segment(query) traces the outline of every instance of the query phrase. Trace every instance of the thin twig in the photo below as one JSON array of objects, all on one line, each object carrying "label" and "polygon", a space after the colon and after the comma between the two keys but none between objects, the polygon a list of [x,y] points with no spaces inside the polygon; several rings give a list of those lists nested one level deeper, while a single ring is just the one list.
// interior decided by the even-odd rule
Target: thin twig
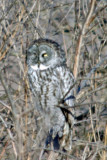
[{"label": "thin twig", "polygon": [[11,110],[11,107],[6,104],[0,100],[0,103],[4,106],[10,110]]},{"label": "thin twig", "polygon": [[[105,58],[101,59],[101,61],[95,65],[87,75],[87,76],[85,77],[90,78],[93,73],[95,73],[95,72],[104,62],[105,60],[106,62],[107,58],[106,56]],[[87,82],[87,80],[85,80],[81,82],[81,89],[85,87]]]},{"label": "thin twig", "polygon": [[82,30],[78,39],[76,50],[75,57],[75,58],[74,68],[73,73],[76,80],[78,73],[79,61],[80,53],[82,45],[83,37],[85,34],[85,32],[87,28],[91,17],[93,12],[96,0],[91,0],[91,4],[90,9],[87,16],[85,23],[83,25]]},{"label": "thin twig", "polygon": [[16,108],[13,102],[13,100],[10,93],[9,89],[7,87],[7,85],[6,85],[2,76],[2,72],[0,70],[0,79],[6,93],[8,97],[9,101],[11,105],[12,113],[15,120],[16,116],[16,109],[14,108]]},{"label": "thin twig", "polygon": [[[81,79],[81,78],[76,79],[76,80],[72,86],[70,86],[70,87],[66,93],[63,97],[62,100],[64,100],[66,96],[70,93],[71,90],[78,82],[79,81],[83,79],[83,80],[80,85],[80,90],[82,90],[86,85],[89,80],[93,80],[89,77],[93,76],[91,75],[95,73],[95,72],[104,62],[105,60],[106,62],[107,58],[106,56],[105,58],[103,58],[100,62],[96,64],[86,76],[86,77]],[[94,78],[93,77],[93,79],[94,79]]]},{"label": "thin twig", "polygon": [[7,141],[0,155],[0,160],[1,160],[5,152],[6,148],[8,144],[8,141]]},{"label": "thin twig", "polygon": [[75,160],[80,160],[80,158],[75,157],[72,155],[68,154],[65,152],[58,150],[52,150],[51,148],[47,148],[41,147],[36,149],[38,150],[38,149],[42,150],[43,149],[47,151],[51,151],[62,154],[63,155],[70,157],[68,158],[73,158]]},{"label": "thin twig", "polygon": [[80,104],[80,102],[75,104],[76,105],[70,106],[66,105],[68,104],[60,105],[55,106],[57,107],[67,109],[71,108],[75,108],[83,106],[90,105],[90,104],[93,105],[94,104],[107,105],[107,102],[102,102],[96,101],[94,102],[84,103]]},{"label": "thin twig", "polygon": [[11,132],[6,123],[2,117],[1,115],[0,118],[4,125],[7,130],[8,133],[11,140],[14,152],[16,157],[17,157],[17,153],[16,146],[15,145],[13,136]]}]

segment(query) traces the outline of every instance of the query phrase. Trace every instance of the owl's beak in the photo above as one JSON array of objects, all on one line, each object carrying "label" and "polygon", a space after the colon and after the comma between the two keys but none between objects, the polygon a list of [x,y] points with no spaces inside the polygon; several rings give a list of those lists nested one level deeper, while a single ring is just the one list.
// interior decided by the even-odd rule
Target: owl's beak
[{"label": "owl's beak", "polygon": [[31,68],[33,68],[35,70],[39,70],[40,69],[40,65],[41,65],[39,61],[36,65],[31,66]]},{"label": "owl's beak", "polygon": [[41,63],[40,62],[39,60],[38,62],[38,68],[39,68]]}]

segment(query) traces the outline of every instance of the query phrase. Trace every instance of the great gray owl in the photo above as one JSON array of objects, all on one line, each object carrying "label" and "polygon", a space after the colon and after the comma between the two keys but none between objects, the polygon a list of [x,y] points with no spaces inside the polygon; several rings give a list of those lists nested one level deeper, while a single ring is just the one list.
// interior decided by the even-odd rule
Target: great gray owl
[{"label": "great gray owl", "polygon": [[[47,127],[52,133],[53,141],[57,136],[60,140],[59,141],[61,147],[67,150],[72,148],[71,147],[72,132],[72,128],[74,121],[73,115],[73,111],[72,107],[74,103],[73,94],[73,89],[66,95],[70,88],[73,84],[74,79],[72,74],[66,65],[66,60],[64,51],[61,48],[57,43],[51,40],[47,39],[38,39],[33,42],[29,48],[27,52],[27,57],[26,61],[28,66],[28,75],[29,79],[30,87],[34,95],[36,103],[36,106],[38,110],[42,115],[44,118],[45,124]],[[62,109],[59,107],[61,103],[66,105],[71,106],[71,112],[65,109]]]}]

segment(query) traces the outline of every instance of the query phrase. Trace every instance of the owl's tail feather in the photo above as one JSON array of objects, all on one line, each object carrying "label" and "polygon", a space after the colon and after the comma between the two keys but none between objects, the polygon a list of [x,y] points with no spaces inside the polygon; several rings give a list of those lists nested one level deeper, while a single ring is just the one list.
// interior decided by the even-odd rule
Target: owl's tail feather
[{"label": "owl's tail feather", "polygon": [[58,134],[55,135],[57,136],[53,136],[53,129],[51,129],[46,139],[45,144],[46,147],[50,146],[54,146],[51,148],[55,150],[60,150],[62,147],[63,151],[70,151],[72,146],[72,131],[69,127],[67,123],[65,123],[63,136],[61,137],[60,138]]},{"label": "owl's tail feather", "polygon": [[51,129],[47,137],[45,143],[47,148],[48,145],[52,145],[50,144],[52,143],[54,150],[59,150],[60,149],[59,138],[58,133],[54,138],[53,135],[53,129]]}]

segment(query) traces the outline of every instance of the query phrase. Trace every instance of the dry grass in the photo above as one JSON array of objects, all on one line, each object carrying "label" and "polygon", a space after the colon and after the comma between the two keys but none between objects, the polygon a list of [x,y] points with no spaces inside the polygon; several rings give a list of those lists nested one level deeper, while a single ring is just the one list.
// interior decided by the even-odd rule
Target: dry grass
[{"label": "dry grass", "polygon": [[[107,5],[106,0],[61,0],[53,0],[55,1],[47,0],[44,1],[40,0],[8,0],[6,1],[0,0],[0,160],[35,160],[39,159],[69,160],[107,160],[107,38]],[[73,134],[73,146],[71,152],[67,153],[60,151],[52,152],[50,148],[44,148],[44,130],[41,118],[34,107],[31,93],[30,93],[27,76],[27,68],[25,62],[26,51],[30,43],[35,39],[40,37],[49,38],[54,40],[60,44],[65,51],[67,59],[67,65],[71,68],[76,80],[75,85],[78,90],[75,94],[76,98],[75,106],[75,113],[78,118],[75,124]],[[46,151],[44,155],[42,154],[44,150]]]}]

